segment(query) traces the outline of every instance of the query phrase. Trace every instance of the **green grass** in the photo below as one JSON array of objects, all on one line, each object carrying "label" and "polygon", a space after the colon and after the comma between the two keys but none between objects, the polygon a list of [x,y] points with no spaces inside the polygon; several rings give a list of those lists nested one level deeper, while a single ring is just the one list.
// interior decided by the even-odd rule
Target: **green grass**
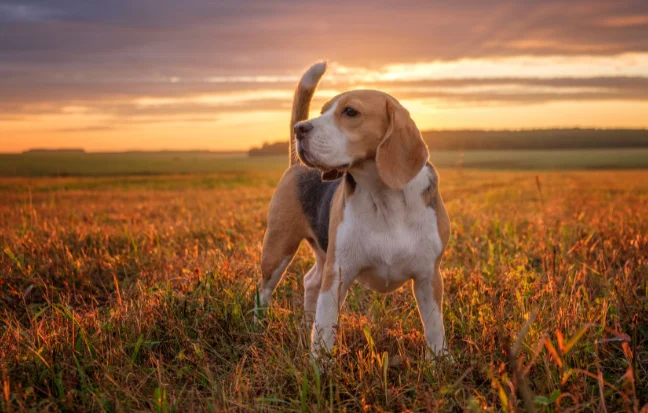
[{"label": "green grass", "polygon": [[[52,153],[50,154],[0,154],[0,176],[112,176],[182,174],[197,174],[230,172],[234,173],[255,171],[262,172],[280,172],[287,166],[287,155],[262,157],[232,156],[204,153],[102,153],[62,154]],[[430,160],[439,167],[457,167],[484,169],[533,170],[572,169],[633,169],[648,168],[648,148],[629,149],[534,150],[521,150],[509,151],[497,150],[461,152],[457,151],[431,151]]]},{"label": "green grass", "polygon": [[276,292],[272,307],[261,325],[253,324],[254,286],[258,280],[260,252],[269,200],[282,169],[238,173],[224,172],[207,175],[77,178],[4,178],[0,200],[0,411],[295,411],[519,411],[531,407],[538,411],[637,411],[648,403],[648,252],[648,171],[513,172],[440,169],[441,187],[452,222],[451,240],[442,265],[445,295],[444,317],[451,359],[431,364],[423,360],[425,345],[412,294],[407,287],[385,297],[356,285],[342,311],[335,353],[327,366],[318,366],[309,359],[309,337],[302,324],[302,276],[315,262],[306,247],[301,249]]},{"label": "green grass", "polygon": [[114,176],[178,174],[197,174],[227,172],[236,172],[270,170],[276,171],[286,168],[288,161],[288,156],[277,157],[251,158],[243,155],[239,156],[223,156],[218,154],[180,153],[167,154],[163,153],[94,153],[72,154],[0,154],[0,176]]}]

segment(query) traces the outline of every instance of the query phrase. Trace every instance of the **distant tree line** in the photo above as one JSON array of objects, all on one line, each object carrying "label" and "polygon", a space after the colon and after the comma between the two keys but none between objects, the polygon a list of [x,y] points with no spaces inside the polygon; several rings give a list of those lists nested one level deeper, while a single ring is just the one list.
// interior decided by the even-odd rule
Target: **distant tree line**
[{"label": "distant tree line", "polygon": [[[422,135],[430,150],[535,150],[602,148],[643,148],[648,147],[648,130],[644,129],[538,129],[536,130],[496,130],[492,131],[476,130],[423,131]],[[260,147],[251,148],[249,152],[249,156],[278,155],[285,155],[288,151],[288,141],[282,141],[271,143],[265,143]]]},{"label": "distant tree line", "polygon": [[31,149],[21,152],[24,154],[31,154],[35,155],[44,154],[84,154],[85,150],[81,148],[69,148],[53,149],[35,148]]},{"label": "distant tree line", "polygon": [[255,147],[251,148],[248,152],[249,156],[259,156],[287,154],[289,149],[289,145],[288,141],[281,141],[272,143],[264,142],[261,147]]},{"label": "distant tree line", "polygon": [[430,149],[443,150],[519,150],[609,148],[629,148],[648,147],[648,130],[610,129],[540,129],[512,131],[504,130],[494,131],[472,130],[448,131],[426,131],[422,133],[423,137]]}]

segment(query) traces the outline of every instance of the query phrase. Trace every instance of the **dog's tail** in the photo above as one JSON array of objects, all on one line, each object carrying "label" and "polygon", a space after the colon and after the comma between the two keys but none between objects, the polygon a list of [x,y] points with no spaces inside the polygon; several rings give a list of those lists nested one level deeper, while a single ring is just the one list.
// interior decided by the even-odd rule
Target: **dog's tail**
[{"label": "dog's tail", "polygon": [[291,166],[300,163],[296,152],[296,137],[294,131],[295,124],[303,120],[309,119],[309,109],[311,101],[317,86],[327,67],[326,62],[319,62],[310,67],[303,75],[296,88],[293,103],[290,127],[289,161],[289,165]]}]

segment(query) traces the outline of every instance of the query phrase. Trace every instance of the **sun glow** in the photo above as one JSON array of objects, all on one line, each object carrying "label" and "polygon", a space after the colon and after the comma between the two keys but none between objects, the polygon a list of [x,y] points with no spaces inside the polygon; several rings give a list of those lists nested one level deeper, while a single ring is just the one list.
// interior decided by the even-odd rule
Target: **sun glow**
[{"label": "sun glow", "polygon": [[391,64],[375,70],[334,65],[332,75],[336,81],[367,82],[405,81],[439,79],[486,78],[540,78],[544,79],[561,77],[582,78],[601,76],[648,76],[648,53],[627,53],[616,56],[519,56],[483,59],[462,59],[454,61],[439,61],[405,64]]}]

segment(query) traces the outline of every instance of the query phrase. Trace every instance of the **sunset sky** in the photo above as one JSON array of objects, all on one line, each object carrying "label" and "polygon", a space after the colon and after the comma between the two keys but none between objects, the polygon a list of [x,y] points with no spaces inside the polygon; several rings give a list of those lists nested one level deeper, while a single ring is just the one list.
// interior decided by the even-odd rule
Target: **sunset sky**
[{"label": "sunset sky", "polygon": [[91,151],[141,149],[246,149],[265,141],[287,140],[293,88],[303,70],[315,61],[326,59],[331,66],[316,94],[315,112],[325,100],[347,89],[370,88],[385,90],[405,104],[421,129],[507,129],[563,127],[648,128],[648,1],[604,0],[485,1],[481,0],[446,2],[420,1],[278,1],[256,0],[217,1],[197,0],[0,0],[0,152],[17,152],[31,148],[81,147]]}]

